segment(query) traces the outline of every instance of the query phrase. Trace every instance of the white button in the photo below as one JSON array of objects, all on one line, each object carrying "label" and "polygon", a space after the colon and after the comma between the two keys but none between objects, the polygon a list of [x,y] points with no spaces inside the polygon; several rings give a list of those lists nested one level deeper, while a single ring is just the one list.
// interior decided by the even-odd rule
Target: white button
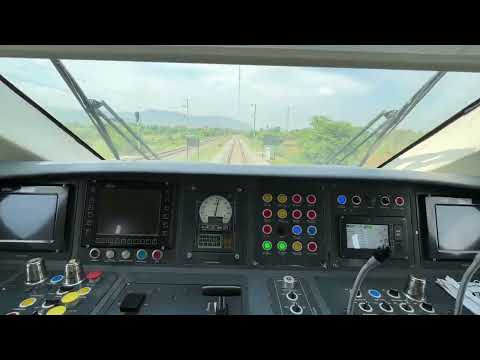
[{"label": "white button", "polygon": [[121,254],[121,257],[124,259],[129,259],[131,255],[130,251],[128,250],[123,250]]},{"label": "white button", "polygon": [[114,250],[107,250],[105,256],[106,254],[106,258],[108,259],[111,259],[115,257],[115,253]]}]

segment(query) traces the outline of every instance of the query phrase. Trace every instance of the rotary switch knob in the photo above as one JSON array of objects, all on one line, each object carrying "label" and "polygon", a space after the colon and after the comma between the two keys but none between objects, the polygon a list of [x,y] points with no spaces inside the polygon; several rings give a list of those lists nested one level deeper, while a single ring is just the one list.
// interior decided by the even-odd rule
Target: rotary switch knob
[{"label": "rotary switch knob", "polygon": [[285,275],[282,280],[283,284],[282,284],[284,289],[289,290],[293,290],[295,286],[295,279],[294,277],[290,275]]},{"label": "rotary switch knob", "polygon": [[65,271],[63,283],[63,286],[70,287],[80,284],[85,278],[82,265],[80,263],[77,259],[70,259],[65,266]]}]

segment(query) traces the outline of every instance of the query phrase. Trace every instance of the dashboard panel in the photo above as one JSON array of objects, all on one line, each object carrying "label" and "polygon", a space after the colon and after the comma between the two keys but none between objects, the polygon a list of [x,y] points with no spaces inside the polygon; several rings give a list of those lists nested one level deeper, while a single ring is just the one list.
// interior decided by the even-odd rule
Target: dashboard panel
[{"label": "dashboard panel", "polygon": [[[26,260],[40,258],[46,263],[50,279],[49,286],[33,289],[32,298],[61,302],[68,272],[69,260],[75,259],[85,268],[82,288],[77,284],[70,286],[70,292],[78,292],[92,281],[99,289],[85,307],[64,306],[72,314],[123,313],[117,305],[130,299],[127,294],[140,291],[149,301],[138,301],[144,314],[176,313],[174,299],[178,299],[178,313],[195,314],[228,312],[225,298],[231,303],[231,314],[344,314],[345,291],[359,269],[379,246],[390,246],[391,256],[369,283],[372,288],[378,287],[379,297],[364,298],[371,289],[364,289],[357,303],[372,303],[374,308],[387,314],[393,305],[396,313],[412,306],[414,313],[428,313],[418,304],[400,306],[388,294],[401,292],[410,273],[428,274],[427,291],[433,295],[425,307],[438,302],[439,309],[447,309],[452,300],[448,294],[437,291],[434,278],[448,274],[458,279],[473,255],[467,252],[460,253],[446,245],[455,236],[434,230],[432,224],[438,213],[432,210],[432,200],[438,206],[460,206],[472,216],[469,229],[474,229],[477,219],[480,180],[473,178],[454,178],[446,176],[377,170],[351,170],[319,167],[315,170],[299,167],[294,169],[212,165],[198,166],[179,164],[173,169],[171,164],[152,162],[147,164],[103,162],[99,164],[16,163],[0,167],[0,219],[17,229],[6,236],[6,225],[0,226],[0,266],[9,277],[0,280],[11,291],[0,300],[4,312],[31,313],[31,308],[15,305],[23,295],[27,267],[42,267]],[[44,226],[43,236],[17,236],[32,224],[18,214],[19,206],[6,203],[26,189],[36,189],[37,197],[31,197],[31,207],[46,209],[52,206],[52,194],[56,196],[56,218],[52,220],[35,218],[38,226]],[[472,235],[466,251],[478,247],[478,239]],[[397,290],[387,288],[388,278],[395,279]],[[58,284],[50,281],[56,276],[64,276]],[[37,312],[48,312],[48,308],[38,307]],[[368,313],[363,304],[358,313]],[[96,283],[99,272],[104,283]],[[8,241],[14,233],[16,242]]]}]

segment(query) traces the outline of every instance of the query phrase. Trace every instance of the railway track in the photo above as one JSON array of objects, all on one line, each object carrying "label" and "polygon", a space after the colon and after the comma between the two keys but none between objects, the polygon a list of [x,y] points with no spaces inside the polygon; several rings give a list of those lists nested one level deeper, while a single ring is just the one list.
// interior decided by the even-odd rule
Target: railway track
[{"label": "railway track", "polygon": [[227,156],[226,161],[227,164],[231,164],[233,163],[240,164],[244,164],[248,162],[247,159],[243,146],[242,142],[236,137],[232,137],[232,145]]}]

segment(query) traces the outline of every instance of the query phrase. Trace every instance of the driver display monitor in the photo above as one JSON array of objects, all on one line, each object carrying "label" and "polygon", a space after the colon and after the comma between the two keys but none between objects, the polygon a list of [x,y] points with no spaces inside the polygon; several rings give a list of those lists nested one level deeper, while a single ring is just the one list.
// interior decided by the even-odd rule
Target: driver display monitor
[{"label": "driver display monitor", "polygon": [[388,225],[384,224],[380,225],[368,224],[356,224],[346,223],[346,229],[347,249],[369,249],[373,250],[382,247],[388,246],[389,242],[389,230]]},{"label": "driver display monitor", "polygon": [[160,211],[162,195],[161,190],[149,189],[101,188],[98,200],[98,215],[97,234],[104,235],[124,235],[147,236],[158,235],[160,230]]}]

